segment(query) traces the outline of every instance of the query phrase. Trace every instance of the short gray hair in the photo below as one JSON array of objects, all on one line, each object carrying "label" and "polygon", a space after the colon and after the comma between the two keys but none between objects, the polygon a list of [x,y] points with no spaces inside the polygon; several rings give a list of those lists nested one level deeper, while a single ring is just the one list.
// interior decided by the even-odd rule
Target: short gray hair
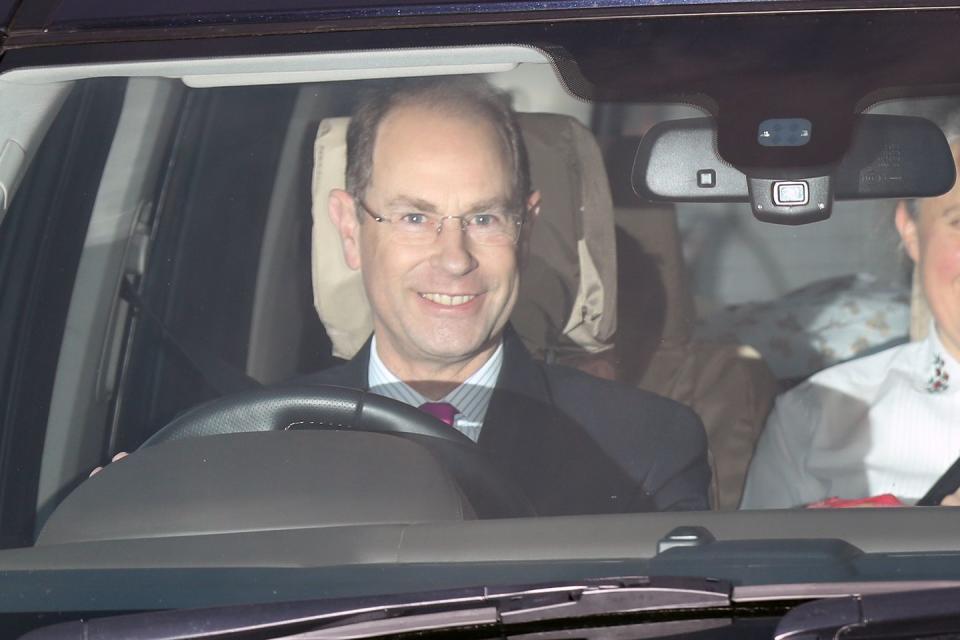
[{"label": "short gray hair", "polygon": [[488,121],[497,133],[508,161],[511,183],[510,203],[522,212],[524,202],[531,192],[530,173],[527,152],[509,95],[496,89],[483,79],[475,76],[451,77],[447,76],[397,80],[383,84],[363,94],[348,127],[347,142],[346,190],[357,199],[364,196],[372,177],[373,153],[379,125],[392,110],[402,106],[420,105],[477,116]]}]

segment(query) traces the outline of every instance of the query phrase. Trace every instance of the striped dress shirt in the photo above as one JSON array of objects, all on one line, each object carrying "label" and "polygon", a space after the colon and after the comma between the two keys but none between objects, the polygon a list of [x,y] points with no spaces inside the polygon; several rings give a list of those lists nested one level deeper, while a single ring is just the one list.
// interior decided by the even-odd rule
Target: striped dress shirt
[{"label": "striped dress shirt", "polygon": [[453,427],[475,442],[478,440],[484,419],[501,369],[503,358],[503,347],[502,342],[484,365],[460,385],[439,400],[428,399],[410,386],[402,381],[388,369],[378,355],[377,343],[375,335],[371,344],[368,371],[368,388],[375,393],[417,407],[427,402],[445,402],[454,406],[458,411],[454,419]]}]

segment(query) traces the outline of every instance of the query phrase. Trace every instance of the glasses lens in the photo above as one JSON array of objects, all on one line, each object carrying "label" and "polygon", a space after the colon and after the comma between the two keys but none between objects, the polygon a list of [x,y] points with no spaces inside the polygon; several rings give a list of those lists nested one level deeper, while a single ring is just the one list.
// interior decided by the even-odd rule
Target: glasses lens
[{"label": "glasses lens", "polygon": [[411,213],[398,216],[390,221],[397,241],[407,244],[427,244],[433,242],[437,234],[437,228],[440,223],[439,217],[421,213]]},{"label": "glasses lens", "polygon": [[456,220],[466,232],[470,241],[485,245],[502,245],[514,243],[519,235],[521,217],[512,214],[498,213],[473,214],[464,218],[455,216],[443,217],[420,213],[409,213],[390,218],[384,217],[383,221],[389,224],[393,236],[396,242],[404,244],[430,244],[437,239],[439,227],[447,220]]},{"label": "glasses lens", "polygon": [[517,239],[519,231],[518,216],[502,213],[484,213],[471,216],[467,219],[467,233],[471,240],[481,244],[497,245],[514,243]]}]

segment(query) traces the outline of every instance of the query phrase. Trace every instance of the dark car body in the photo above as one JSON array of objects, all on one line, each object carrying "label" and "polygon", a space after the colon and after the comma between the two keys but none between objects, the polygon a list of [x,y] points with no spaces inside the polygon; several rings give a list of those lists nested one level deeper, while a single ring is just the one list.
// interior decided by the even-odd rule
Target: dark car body
[{"label": "dark car body", "polygon": [[[47,423],[78,269],[98,185],[123,108],[125,70],[112,66],[105,76],[87,79],[66,103],[76,119],[51,126],[42,162],[58,179],[52,187],[38,169],[18,186],[35,214],[6,219],[0,240],[0,554],[0,616],[20,632],[50,622],[125,612],[421,591],[478,585],[525,584],[604,575],[717,576],[747,589],[743,602],[859,593],[864,587],[810,589],[809,584],[877,582],[881,591],[960,581],[959,516],[938,509],[665,513],[467,522],[420,521],[316,527],[279,522],[276,531],[227,530],[220,537],[173,526],[161,535],[86,535],[92,528],[33,547],[46,518],[86,478],[83,472],[60,485],[48,509],[38,508]],[[635,103],[666,103],[708,112],[716,121],[718,153],[732,166],[783,169],[834,164],[848,151],[858,113],[888,98],[917,99],[949,93],[960,83],[959,10],[945,2],[752,1],[748,2],[585,0],[494,2],[261,1],[105,2],[0,0],[0,74],[57,68],[68,83],[76,69],[132,63],[279,57],[306,54],[506,46],[535,50],[551,60],[574,102],[603,105],[608,119]],[[164,342],[164,358],[143,350],[131,336],[171,334],[162,324],[130,325],[122,401],[113,398],[102,419],[115,425],[87,457],[103,465],[118,451],[134,450],[182,411],[223,394],[183,361],[204,347],[243,369],[254,293],[229,282],[257,282],[256,264],[251,263],[267,224],[257,212],[269,209],[275,186],[234,176],[258,176],[282,159],[285,129],[299,97],[283,84],[275,92],[215,84],[192,104],[184,100],[178,133],[156,144],[164,169],[152,203],[168,212],[169,225],[149,235],[153,264],[131,300],[168,321],[180,345]],[[818,140],[793,155],[741,143],[768,114],[804,114],[816,123]],[[333,363],[328,340],[308,303],[291,311],[307,328],[294,373],[305,374]],[[137,527],[140,506],[123,495],[126,479],[114,468],[117,525]],[[270,503],[271,474],[252,465],[248,475],[258,500]],[[206,154],[207,147],[177,147],[194,138],[233,150],[230,164]],[[171,490],[143,522],[172,520],[161,508],[176,509],[178,495]],[[228,218],[218,193],[229,188],[239,203]],[[630,160],[608,173],[629,174],[638,136],[630,131]],[[232,239],[214,261],[205,252],[226,235]],[[592,130],[602,140],[610,121],[594,116]],[[198,522],[210,505],[184,500]],[[780,596],[758,595],[749,588],[780,585]],[[167,299],[168,283],[183,287],[184,299]],[[295,284],[299,297],[310,300],[306,276]],[[233,124],[264,122],[238,136]],[[181,322],[191,309],[199,309],[196,324]],[[153,468],[173,466],[177,459],[172,453]],[[190,182],[194,174],[211,177],[205,186]],[[190,469],[202,469],[208,458],[200,457]],[[234,458],[221,463],[227,476]]]}]

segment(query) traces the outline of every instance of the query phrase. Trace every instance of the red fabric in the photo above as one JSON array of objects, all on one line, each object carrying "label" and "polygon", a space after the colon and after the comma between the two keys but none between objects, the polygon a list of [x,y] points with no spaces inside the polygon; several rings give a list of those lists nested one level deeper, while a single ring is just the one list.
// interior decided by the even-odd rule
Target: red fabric
[{"label": "red fabric", "polygon": [[889,493],[860,499],[843,499],[836,497],[831,497],[821,501],[809,504],[806,508],[814,509],[829,508],[872,508],[895,507],[905,506],[897,497],[892,494]]}]

